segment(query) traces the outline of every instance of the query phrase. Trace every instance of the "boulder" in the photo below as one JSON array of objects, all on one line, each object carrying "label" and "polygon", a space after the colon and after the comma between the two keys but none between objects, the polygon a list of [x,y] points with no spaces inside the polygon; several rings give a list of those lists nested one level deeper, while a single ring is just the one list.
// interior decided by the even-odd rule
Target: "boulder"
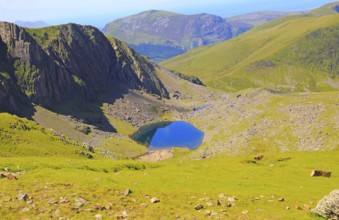
[{"label": "boulder", "polygon": [[204,206],[202,205],[198,205],[193,208],[196,210],[200,210],[204,208]]},{"label": "boulder", "polygon": [[312,210],[312,212],[327,219],[334,220],[338,220],[339,218],[339,189],[335,189],[328,195],[322,198],[318,203],[315,209]]},{"label": "boulder", "polygon": [[236,198],[234,197],[228,197],[227,200],[229,202],[235,202],[236,200]]},{"label": "boulder", "polygon": [[159,199],[155,198],[151,198],[150,201],[152,203],[159,203],[161,201]]},{"label": "boulder", "polygon": [[313,177],[321,176],[324,177],[329,177],[331,176],[331,172],[324,171],[320,170],[312,170],[311,175]]},{"label": "boulder", "polygon": [[93,217],[95,217],[95,219],[100,220],[102,219],[102,214],[97,214]]},{"label": "boulder", "polygon": [[131,191],[128,187],[123,193],[124,196],[127,196],[131,194]]},{"label": "boulder", "polygon": [[181,93],[179,91],[175,91],[172,95],[172,98],[177,99],[181,99]]},{"label": "boulder", "polygon": [[258,161],[262,160],[264,157],[264,155],[261,155],[254,158],[254,159]]},{"label": "boulder", "polygon": [[17,198],[19,198],[17,199],[21,201],[25,201],[29,198],[28,194],[24,193],[20,194]]}]

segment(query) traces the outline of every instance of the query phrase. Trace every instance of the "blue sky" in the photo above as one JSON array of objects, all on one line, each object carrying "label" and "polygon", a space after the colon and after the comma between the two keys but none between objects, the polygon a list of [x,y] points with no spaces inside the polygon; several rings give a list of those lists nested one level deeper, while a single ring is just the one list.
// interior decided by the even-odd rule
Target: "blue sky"
[{"label": "blue sky", "polygon": [[312,9],[333,1],[334,0],[241,0],[0,0],[0,20],[13,22],[17,20],[30,21],[42,20],[50,24],[56,24],[73,22],[83,24],[90,24],[98,27],[102,27],[107,23],[115,19],[127,16],[151,9],[166,10],[187,14],[203,13],[208,13],[226,17],[257,11],[270,10],[299,11]]}]

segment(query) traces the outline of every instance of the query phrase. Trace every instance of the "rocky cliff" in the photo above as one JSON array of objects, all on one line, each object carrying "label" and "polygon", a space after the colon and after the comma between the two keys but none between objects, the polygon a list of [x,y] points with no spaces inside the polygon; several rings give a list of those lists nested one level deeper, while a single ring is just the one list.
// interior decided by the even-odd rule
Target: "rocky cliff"
[{"label": "rocky cliff", "polygon": [[168,92],[157,77],[155,67],[149,62],[122,43],[114,39],[109,40],[95,27],[72,24],[36,29],[26,29],[10,23],[0,22],[0,56],[2,66],[0,70],[0,110],[4,111],[15,106],[9,107],[8,103],[18,99],[13,98],[14,95],[22,97],[22,101],[27,98],[32,102],[49,107],[76,98],[94,102],[98,96],[110,90],[117,83],[121,84],[127,89],[136,89],[168,98]]}]

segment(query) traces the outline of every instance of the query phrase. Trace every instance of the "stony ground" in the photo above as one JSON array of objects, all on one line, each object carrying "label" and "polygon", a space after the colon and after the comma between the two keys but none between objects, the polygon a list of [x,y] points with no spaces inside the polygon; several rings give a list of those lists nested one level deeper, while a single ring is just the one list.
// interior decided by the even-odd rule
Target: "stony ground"
[{"label": "stony ground", "polygon": [[292,150],[301,151],[308,151],[329,150],[333,149],[339,145],[339,140],[338,136],[339,128],[339,93],[330,93],[277,93],[263,89],[250,90],[242,91],[235,94],[224,95],[221,99],[209,102],[210,106],[203,110],[190,112],[178,115],[181,119],[190,121],[199,128],[205,132],[205,136],[203,146],[195,153],[201,157],[208,157],[222,153],[229,155],[240,155],[246,153],[252,153],[270,151],[288,151]]}]

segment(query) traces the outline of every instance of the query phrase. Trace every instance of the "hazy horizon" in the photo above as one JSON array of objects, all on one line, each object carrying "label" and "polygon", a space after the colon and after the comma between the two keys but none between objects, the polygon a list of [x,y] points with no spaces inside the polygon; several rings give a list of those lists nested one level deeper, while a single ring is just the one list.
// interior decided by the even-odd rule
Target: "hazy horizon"
[{"label": "hazy horizon", "polygon": [[287,0],[283,2],[279,1],[259,0],[212,0],[208,1],[198,0],[188,0],[184,2],[177,0],[149,0],[145,1],[135,0],[95,0],[74,0],[72,1],[60,0],[56,2],[49,0],[36,0],[32,1],[26,0],[0,0],[2,6],[0,10],[0,20],[5,21],[14,22],[18,20],[31,22],[38,21],[43,21],[51,25],[74,22],[75,23],[92,25],[102,28],[106,24],[116,19],[132,15],[148,10],[166,10],[185,14],[208,13],[224,17],[229,17],[259,11],[306,11],[334,1],[328,0],[302,0],[298,1],[292,0]]}]

